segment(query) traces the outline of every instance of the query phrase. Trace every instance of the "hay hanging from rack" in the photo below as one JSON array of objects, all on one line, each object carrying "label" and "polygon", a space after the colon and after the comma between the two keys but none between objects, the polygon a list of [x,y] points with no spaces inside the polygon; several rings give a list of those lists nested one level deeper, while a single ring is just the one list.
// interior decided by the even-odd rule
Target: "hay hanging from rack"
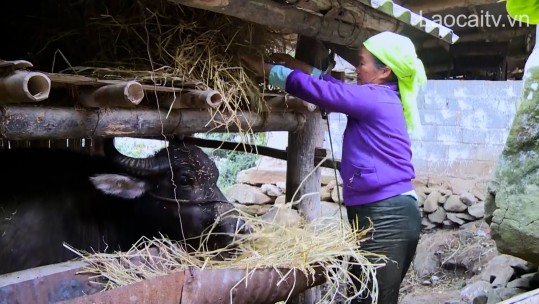
[{"label": "hay hanging from rack", "polygon": [[[215,89],[223,95],[222,107],[216,110],[215,116],[222,112],[240,114],[244,111],[260,113],[267,109],[260,94],[267,86],[243,67],[236,54],[240,51],[265,56],[277,51],[289,50],[292,36],[274,33],[262,26],[224,15],[183,6],[165,0],[157,1],[144,0],[138,1],[98,1],[91,3],[82,3],[65,0],[56,1],[46,0],[42,4],[41,23],[48,25],[33,33],[38,48],[32,61],[37,66],[50,66],[51,71],[97,77],[101,79],[132,80],[154,85],[182,87],[184,83],[197,83],[198,90]],[[224,124],[214,128],[233,124],[239,125],[239,119],[234,115],[228,117]],[[58,16],[59,22],[51,22],[51,16]]]},{"label": "hay hanging from rack", "polygon": [[[91,265],[85,270],[106,279],[105,289],[110,289],[193,267],[200,269],[245,269],[246,273],[244,280],[247,281],[250,274],[258,269],[296,269],[307,275],[314,275],[316,268],[323,267],[328,289],[319,303],[331,303],[336,297],[350,299],[345,293],[346,289],[352,281],[353,276],[348,269],[353,265],[357,265],[362,269],[362,273],[357,279],[364,283],[362,290],[353,290],[355,295],[368,291],[367,284],[369,277],[375,278],[375,269],[385,264],[386,257],[361,251],[360,242],[371,229],[359,231],[352,228],[347,221],[338,221],[333,218],[319,218],[310,224],[302,220],[286,224],[276,219],[270,220],[260,218],[235,210],[253,231],[248,235],[236,235],[236,239],[229,247],[215,251],[207,251],[199,250],[193,253],[186,253],[181,244],[163,237],[150,239],[144,237],[126,252],[118,252],[110,254],[81,252],[65,245]],[[217,261],[214,257],[232,250],[236,253],[232,258]],[[377,283],[375,280],[371,292],[377,293]],[[277,212],[285,212],[289,205],[285,205]],[[366,258],[377,260],[380,262],[372,263]],[[293,275],[291,271],[282,276]]]}]

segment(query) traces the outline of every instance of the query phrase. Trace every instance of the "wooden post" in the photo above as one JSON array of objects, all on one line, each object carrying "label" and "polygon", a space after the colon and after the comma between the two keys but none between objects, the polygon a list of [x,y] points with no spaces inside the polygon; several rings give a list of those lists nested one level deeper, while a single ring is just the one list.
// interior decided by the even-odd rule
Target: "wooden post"
[{"label": "wooden post", "polygon": [[[293,195],[297,192],[294,199],[297,200],[306,194],[313,193],[316,194],[305,197],[298,205],[298,210],[309,222],[320,216],[320,199],[319,194],[321,186],[321,174],[319,169],[312,172],[314,168],[315,148],[323,146],[323,129],[321,113],[317,111],[310,113],[306,113],[306,122],[304,128],[296,132],[288,132],[288,141],[286,185],[286,201],[290,202]],[[316,67],[321,67],[327,55],[325,51],[325,47],[315,39],[299,36],[296,51],[296,58],[304,61]],[[316,287],[308,290],[296,297],[291,299],[291,303],[302,303],[309,304],[317,302],[320,298],[320,289]]]}]

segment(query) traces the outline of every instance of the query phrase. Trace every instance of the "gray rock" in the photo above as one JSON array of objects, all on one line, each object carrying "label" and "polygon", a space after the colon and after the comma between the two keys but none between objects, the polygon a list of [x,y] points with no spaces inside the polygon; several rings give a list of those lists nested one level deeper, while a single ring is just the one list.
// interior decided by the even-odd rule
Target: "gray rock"
[{"label": "gray rock", "polygon": [[478,203],[469,207],[468,208],[468,213],[474,217],[477,218],[482,218],[484,217],[485,209],[485,202],[481,202],[479,203]]},{"label": "gray rock", "polygon": [[446,229],[451,229],[459,226],[450,220],[449,219],[445,219],[442,224],[443,224],[443,228]]},{"label": "gray rock", "polygon": [[506,287],[511,278],[516,274],[515,270],[516,271],[523,273],[529,272],[534,269],[534,265],[519,258],[503,254],[493,258],[493,259],[489,261],[484,270],[481,274],[481,280],[485,281],[490,282],[493,287]]},{"label": "gray rock", "polygon": [[464,250],[458,250],[453,252],[447,253],[448,257],[442,257],[445,262],[443,265],[444,268],[448,270],[463,269],[466,274],[473,275],[479,274],[487,261],[497,254],[492,251],[486,252],[485,247],[482,246],[480,242],[476,242],[466,246]]},{"label": "gray rock", "polygon": [[291,226],[296,225],[301,219],[301,218],[297,210],[292,209],[289,205],[281,205],[279,206],[275,206],[271,208],[268,212],[261,216],[262,219],[268,222],[275,223],[279,225],[287,226]]},{"label": "gray rock", "polygon": [[485,222],[490,225],[492,221],[493,214],[497,209],[495,201],[496,194],[499,187],[499,182],[498,182],[494,180],[490,180],[487,184],[487,188],[486,195],[484,200],[485,204],[485,208],[484,212]]},{"label": "gray rock", "polygon": [[225,196],[230,202],[234,202],[242,204],[267,204],[273,201],[271,198],[265,194],[263,192],[259,187],[252,186],[244,184],[235,184],[229,188]]},{"label": "gray rock", "polygon": [[539,194],[539,175],[537,171],[539,164],[539,142],[537,138],[537,131],[539,127],[539,107],[537,107],[539,95],[535,92],[534,87],[538,80],[537,72],[530,72],[530,76],[525,78],[519,99],[521,102],[513,119],[510,131],[497,163],[494,174],[494,179],[499,183],[494,200],[489,202],[488,218],[492,215],[492,220],[489,219],[492,237],[499,251],[508,254],[539,264],[539,209],[537,205]]},{"label": "gray rock", "polygon": [[418,186],[420,187],[416,187],[415,190],[418,195],[421,193],[425,194],[426,195],[430,194],[433,190],[434,189],[423,186]]},{"label": "gray rock", "polygon": [[457,217],[466,221],[475,221],[476,219],[476,218],[467,213],[454,213]]},{"label": "gray rock", "polygon": [[530,274],[526,274],[521,277],[508,282],[507,287],[510,288],[516,288],[529,289],[531,281],[533,280],[536,273],[532,273]]},{"label": "gray rock", "polygon": [[429,219],[425,217],[423,217],[421,223],[424,228],[428,230],[432,229],[436,227],[437,227],[437,225],[429,221]]},{"label": "gray rock", "polygon": [[438,271],[440,267],[440,262],[438,256],[432,253],[437,250],[444,244],[444,241],[439,238],[432,237],[429,235],[425,235],[419,243],[417,247],[416,254],[413,261],[413,268],[415,272],[418,277],[423,279],[430,278],[430,276]]},{"label": "gray rock", "polygon": [[320,194],[320,200],[323,201],[331,201],[331,191],[326,188],[328,187],[321,187]]},{"label": "gray rock", "polygon": [[427,216],[430,221],[434,223],[442,224],[446,217],[446,213],[444,209],[443,208],[439,208],[433,213],[427,215],[429,216]]},{"label": "gray rock", "polygon": [[287,193],[286,192],[286,182],[276,182],[276,184],[275,185],[280,189],[283,194]]},{"label": "gray rock", "polygon": [[268,212],[273,206],[274,205],[267,204],[253,205],[249,205],[237,203],[232,203],[237,209],[241,210],[246,213],[257,216],[262,215]]},{"label": "gray rock", "polygon": [[518,288],[497,288],[495,289],[491,289],[488,293],[488,299],[487,304],[495,304],[501,302],[519,294],[526,292],[526,290]]},{"label": "gray rock", "polygon": [[440,205],[444,205],[447,200],[449,196],[450,195],[441,195],[438,200],[438,204]]},{"label": "gray rock", "polygon": [[418,198],[418,206],[421,207],[422,207],[427,197],[427,194],[419,192],[418,194],[417,192]]},{"label": "gray rock", "polygon": [[451,190],[447,189],[441,189],[437,190],[444,196],[447,196],[453,194]]},{"label": "gray rock", "polygon": [[457,216],[458,214],[459,213],[447,212],[446,211],[446,215],[448,219],[452,222],[456,224],[461,225],[465,223],[465,221]]},{"label": "gray rock", "polygon": [[469,206],[473,205],[477,203],[477,199],[476,199],[475,195],[472,194],[468,192],[465,192],[460,195],[460,197],[461,201],[468,206]]},{"label": "gray rock", "polygon": [[262,192],[271,197],[277,197],[283,194],[283,193],[280,188],[275,185],[271,184],[263,184],[261,187]]},{"label": "gray rock", "polygon": [[437,191],[433,191],[427,196],[423,205],[423,210],[427,213],[432,213],[436,211],[439,207],[438,205],[438,201],[442,195]]},{"label": "gray rock", "polygon": [[488,292],[492,289],[489,283],[484,281],[477,281],[467,286],[461,290],[461,298],[465,303],[480,304],[486,304],[488,300]]},{"label": "gray rock", "polygon": [[336,203],[339,204],[343,204],[344,202],[343,195],[343,191],[342,186],[337,186],[333,188],[331,192],[331,200]]},{"label": "gray rock", "polygon": [[274,204],[277,205],[284,205],[286,202],[286,195],[282,195],[278,197],[275,200]]},{"label": "gray rock", "polygon": [[333,217],[336,219],[340,220],[342,215],[343,222],[348,220],[347,215],[347,211],[345,207],[332,202],[320,201],[321,207],[321,217]]},{"label": "gray rock", "polygon": [[444,209],[449,212],[462,212],[464,211],[469,207],[461,201],[460,196],[456,195],[450,195],[444,204]]}]

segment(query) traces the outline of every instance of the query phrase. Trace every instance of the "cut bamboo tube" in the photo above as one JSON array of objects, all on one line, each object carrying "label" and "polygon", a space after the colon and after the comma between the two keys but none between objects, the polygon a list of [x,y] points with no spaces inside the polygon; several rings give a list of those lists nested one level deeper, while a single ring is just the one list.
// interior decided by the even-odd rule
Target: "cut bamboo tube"
[{"label": "cut bamboo tube", "polygon": [[184,108],[193,108],[197,109],[204,108],[216,108],[220,106],[223,101],[223,97],[221,93],[215,90],[210,89],[208,90],[186,90],[181,92],[174,95],[169,95],[167,99],[164,100],[165,106],[175,108],[173,109]]},{"label": "cut bamboo tube", "polygon": [[0,79],[0,104],[17,103],[25,103],[38,102],[47,99],[49,96],[51,88],[51,81],[45,74],[38,72],[33,72],[17,70],[13,73]]},{"label": "cut bamboo tube", "polygon": [[317,106],[313,104],[307,102],[294,96],[277,94],[267,94],[263,96],[269,108],[273,111],[277,110],[281,111],[285,111],[290,110],[288,111],[305,112],[314,112],[317,108]]},{"label": "cut bamboo tube", "polygon": [[123,108],[127,107],[132,108],[139,104],[145,96],[143,86],[139,83],[135,81],[128,81],[120,83],[107,85],[100,87],[94,91],[87,91],[81,94],[80,103],[87,107],[97,108],[108,107],[119,107]]}]

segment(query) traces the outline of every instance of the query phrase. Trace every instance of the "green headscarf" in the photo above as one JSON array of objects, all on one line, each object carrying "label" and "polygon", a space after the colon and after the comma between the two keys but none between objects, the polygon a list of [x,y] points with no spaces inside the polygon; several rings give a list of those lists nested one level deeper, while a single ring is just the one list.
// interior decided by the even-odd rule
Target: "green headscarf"
[{"label": "green headscarf", "polygon": [[[539,24],[539,0],[507,0],[506,9],[510,16],[517,21],[529,24]],[[497,2],[503,2],[504,0]]]},{"label": "green headscarf", "polygon": [[372,36],[363,43],[364,47],[382,62],[390,68],[397,78],[401,100],[403,105],[404,115],[409,133],[419,137],[422,135],[421,124],[416,100],[418,92],[421,86],[426,84],[427,79],[424,67],[422,62],[417,56],[414,44],[409,38],[395,33],[386,31]]}]

